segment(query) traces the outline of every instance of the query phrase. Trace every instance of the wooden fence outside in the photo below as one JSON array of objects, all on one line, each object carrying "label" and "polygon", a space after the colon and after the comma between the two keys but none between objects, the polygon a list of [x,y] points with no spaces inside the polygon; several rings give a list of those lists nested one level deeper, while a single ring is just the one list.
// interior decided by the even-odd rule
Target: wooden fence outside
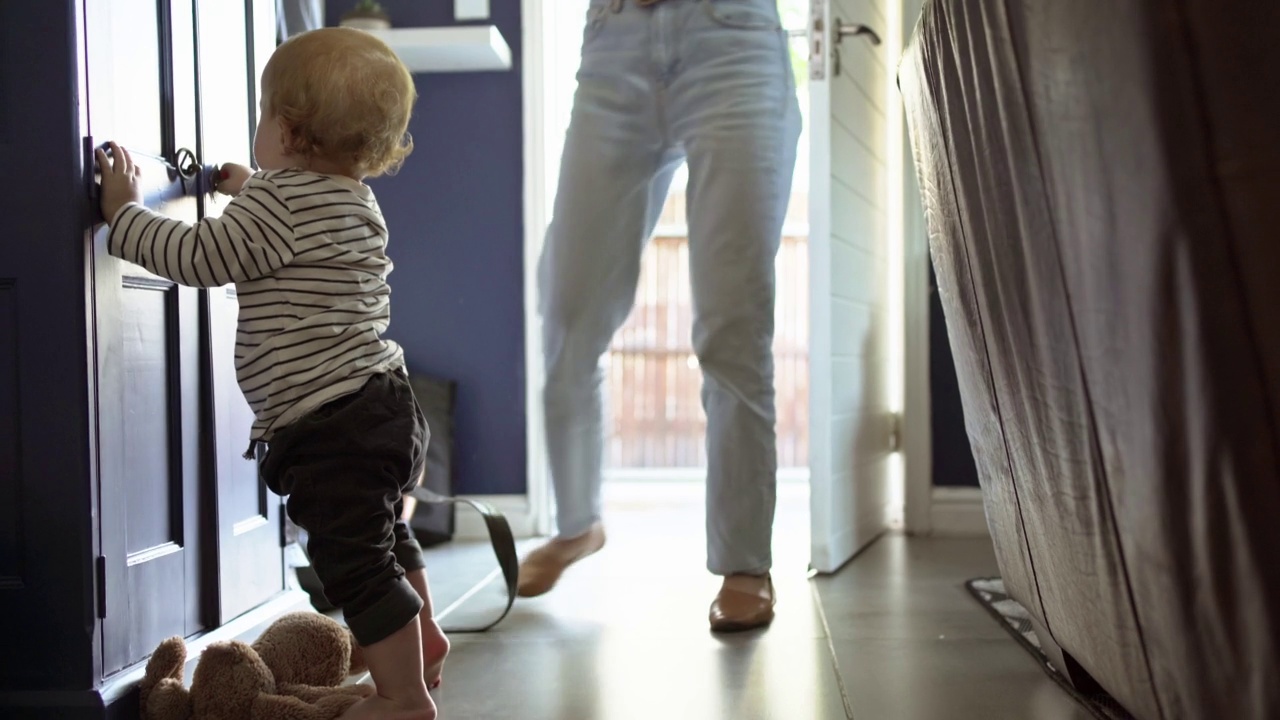
[{"label": "wooden fence outside", "polygon": [[[661,232],[645,253],[634,310],[613,341],[606,358],[606,409],[608,428],[605,463],[608,469],[702,468],[706,464],[705,441],[706,418],[701,405],[701,375],[691,345],[692,309],[689,282],[688,243],[681,233]],[[784,237],[778,254],[774,352],[779,467],[785,468],[808,467],[808,239],[800,236]],[[683,208],[669,208],[669,214],[683,216]]]}]

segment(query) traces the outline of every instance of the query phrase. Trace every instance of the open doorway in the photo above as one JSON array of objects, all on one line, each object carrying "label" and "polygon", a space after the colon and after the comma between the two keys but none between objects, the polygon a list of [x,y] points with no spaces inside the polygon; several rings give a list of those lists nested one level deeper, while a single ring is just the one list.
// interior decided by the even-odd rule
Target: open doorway
[{"label": "open doorway", "polygon": [[[692,303],[689,283],[688,232],[685,214],[686,169],[682,168],[674,178],[659,223],[645,250],[635,306],[603,358],[606,438],[604,467],[606,511],[664,508],[672,519],[689,517],[700,529],[706,461],[706,419],[700,396],[702,378],[691,343]],[[810,0],[778,0],[791,41],[791,54],[804,122],[790,201],[777,260],[777,294],[774,341],[779,497],[775,537],[795,539],[795,559],[802,567],[808,562],[809,512],[809,216],[808,54],[806,32]],[[536,113],[540,189],[529,196],[537,206],[527,219],[538,232],[544,231],[551,212],[564,136],[570,117],[581,38],[589,0],[558,0],[554,3],[526,2],[526,37],[536,32],[539,67],[524,67],[539,76],[534,83],[526,82],[526,103],[531,92],[539,94],[525,113]],[[535,505],[542,503],[550,522],[549,490],[534,485],[549,482],[537,448],[531,448],[530,496]],[[541,384],[540,357],[529,357],[530,384]],[[531,409],[541,408],[534,388],[530,389]],[[542,442],[540,427],[535,427],[529,442]],[[536,287],[527,292],[527,301],[536,301]],[[525,262],[537,261],[531,251]],[[535,324],[528,333],[536,340]]]}]

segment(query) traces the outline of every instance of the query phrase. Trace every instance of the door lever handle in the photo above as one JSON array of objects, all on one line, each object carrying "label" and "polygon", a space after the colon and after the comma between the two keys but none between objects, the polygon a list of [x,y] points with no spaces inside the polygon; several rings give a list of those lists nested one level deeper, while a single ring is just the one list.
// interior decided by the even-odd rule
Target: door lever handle
[{"label": "door lever handle", "polygon": [[[173,162],[163,157],[134,151],[130,151],[129,155],[136,160],[139,159],[145,160],[149,164],[160,166],[165,170],[170,181],[174,181],[180,178],[184,180],[196,180],[203,168],[199,165],[193,152],[186,148],[181,148],[176,151]],[[112,153],[109,145],[99,146],[105,153],[108,159],[112,159]]]},{"label": "door lever handle", "polygon": [[878,46],[883,43],[878,33],[868,26],[856,23],[847,23],[837,17],[834,23],[832,49],[832,75],[840,75],[842,69],[841,65],[840,42],[847,37],[866,36],[869,42],[874,46]]},{"label": "door lever handle", "polygon": [[847,23],[837,18],[836,23],[836,44],[847,37],[866,35],[870,43],[875,46],[881,45],[882,41],[878,33],[868,26],[856,23]]},{"label": "door lever handle", "polygon": [[[212,193],[217,185],[219,165],[201,165],[192,151],[183,147],[175,153],[172,161],[160,156],[130,151],[135,164],[142,167],[141,181],[144,204],[149,206],[186,197]],[[92,138],[85,137],[86,173],[92,225],[105,222],[99,207],[101,194],[100,173],[94,151],[100,148],[111,158],[110,148],[106,145],[98,146],[93,143]]]}]

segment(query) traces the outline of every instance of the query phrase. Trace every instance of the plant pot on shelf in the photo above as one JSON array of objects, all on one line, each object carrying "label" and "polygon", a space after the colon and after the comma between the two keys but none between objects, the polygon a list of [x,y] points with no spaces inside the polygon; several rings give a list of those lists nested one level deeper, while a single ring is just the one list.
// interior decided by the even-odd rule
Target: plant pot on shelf
[{"label": "plant pot on shelf", "polygon": [[354,8],[343,15],[340,20],[340,26],[365,30],[383,30],[391,28],[390,17],[383,9],[379,3],[368,0],[361,0]]}]

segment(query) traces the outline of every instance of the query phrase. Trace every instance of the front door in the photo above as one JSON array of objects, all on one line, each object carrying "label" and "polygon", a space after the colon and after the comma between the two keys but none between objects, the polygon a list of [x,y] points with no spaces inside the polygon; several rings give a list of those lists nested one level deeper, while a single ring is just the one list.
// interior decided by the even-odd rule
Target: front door
[{"label": "front door", "polygon": [[889,334],[893,233],[890,164],[902,151],[891,147],[890,122],[899,122],[898,106],[891,101],[895,63],[880,40],[899,27],[902,0],[811,0],[809,21],[810,167],[810,378],[811,566],[822,573],[836,570],[886,529],[895,432],[890,366],[898,361]]}]

